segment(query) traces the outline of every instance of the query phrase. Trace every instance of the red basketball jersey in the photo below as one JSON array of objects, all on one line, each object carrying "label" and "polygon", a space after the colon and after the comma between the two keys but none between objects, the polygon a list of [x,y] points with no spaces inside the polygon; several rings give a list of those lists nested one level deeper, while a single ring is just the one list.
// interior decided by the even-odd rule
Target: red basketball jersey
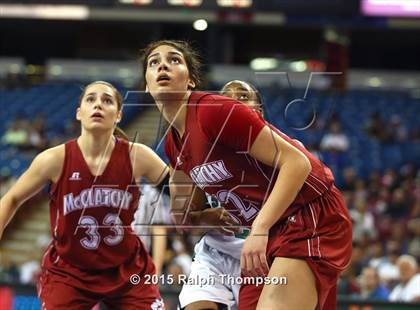
[{"label": "red basketball jersey", "polygon": [[240,102],[222,96],[199,92],[191,93],[188,106],[185,132],[182,139],[173,128],[166,137],[165,152],[174,168],[185,172],[201,189],[214,196],[223,203],[226,209],[243,225],[250,225],[270,193],[278,175],[278,171],[252,158],[248,153],[255,139],[264,126],[267,125],[289,143],[300,150],[310,161],[312,169],[303,186],[291,206],[286,210],[281,219],[288,217],[298,208],[319,197],[330,188],[334,180],[331,171],[303,147],[301,143],[290,138],[266,122],[256,113]]},{"label": "red basketball jersey", "polygon": [[139,242],[130,225],[133,220],[134,213],[137,208],[139,199],[139,190],[133,179],[133,175],[129,152],[129,144],[124,140],[116,139],[115,145],[108,163],[102,175],[95,177],[90,171],[76,140],[69,141],[65,145],[65,157],[62,173],[57,183],[52,186],[50,205],[51,229],[53,236],[53,245],[59,257],[74,266],[84,270],[106,269],[121,265],[138,249]]}]

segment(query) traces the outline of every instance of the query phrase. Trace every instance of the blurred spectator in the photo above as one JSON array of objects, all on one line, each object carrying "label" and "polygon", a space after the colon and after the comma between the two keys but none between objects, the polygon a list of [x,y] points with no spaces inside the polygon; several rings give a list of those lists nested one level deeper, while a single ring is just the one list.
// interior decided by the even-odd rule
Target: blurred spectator
[{"label": "blurred spectator", "polygon": [[389,295],[389,291],[384,285],[380,283],[380,279],[376,269],[371,267],[365,267],[362,272],[360,280],[360,286],[361,290],[360,294],[362,299],[371,300],[388,300]]},{"label": "blurred spectator", "polygon": [[375,238],[377,233],[375,227],[374,218],[370,211],[367,210],[367,203],[365,199],[358,199],[355,203],[353,208],[350,212],[351,217],[353,221],[353,241],[360,242],[362,238],[365,234],[371,239]]},{"label": "blurred spectator", "polygon": [[47,148],[49,144],[47,139],[45,135],[45,118],[41,113],[32,122],[18,115],[15,120],[9,127],[1,138],[1,142],[6,145],[13,146],[19,148],[19,150],[24,151],[33,150],[37,152],[42,151]]},{"label": "blurred spectator", "polygon": [[398,143],[400,143],[406,141],[408,136],[408,132],[406,127],[402,124],[400,116],[396,114],[395,114],[391,116],[390,124],[391,126],[389,129],[391,138],[391,142]]},{"label": "blurred spectator", "polygon": [[412,255],[413,256],[418,260],[416,261],[420,261],[420,218],[416,218],[408,222],[408,229],[412,236],[408,244],[408,248],[407,250],[408,254]]},{"label": "blurred spectator", "polygon": [[401,251],[401,253],[406,253],[408,246],[408,236],[406,226],[406,221],[404,220],[399,220],[393,219],[393,223],[391,226],[391,234],[390,239],[394,241],[399,244],[399,247]]},{"label": "blurred spectator", "polygon": [[368,265],[376,270],[378,266],[384,263],[385,263],[386,259],[384,256],[384,252],[382,243],[378,241],[369,247],[369,256],[371,257]]},{"label": "blurred spectator", "polygon": [[173,263],[180,266],[182,269],[182,273],[188,276],[189,276],[191,267],[192,259],[191,255],[187,252],[186,247],[186,246],[180,236],[176,236],[172,244],[175,253],[175,257],[173,259]]},{"label": "blurred spectator", "polygon": [[356,181],[357,179],[355,170],[351,167],[348,167],[344,169],[343,174],[343,183],[341,187],[342,190],[345,191],[351,191],[355,190]]},{"label": "blurred spectator", "polygon": [[28,129],[28,142],[30,147],[34,149],[38,152],[42,151],[47,148],[49,144],[46,135],[46,123],[45,116],[42,114],[38,114],[35,118],[33,122],[31,124]]},{"label": "blurred spectator", "polygon": [[351,265],[356,277],[361,274],[362,270],[368,263],[368,258],[366,254],[367,254],[365,248],[360,245],[360,244],[355,242],[354,244],[353,242],[353,247]]},{"label": "blurred spectator", "polygon": [[375,197],[372,199],[370,208],[375,216],[378,216],[382,214],[387,210],[390,199],[390,192],[389,190],[385,188],[381,188]]},{"label": "blurred spectator", "polygon": [[25,284],[34,284],[36,283],[41,271],[40,263],[41,255],[42,251],[41,253],[36,247],[31,253],[31,255],[28,261],[21,265],[20,270],[20,283]]},{"label": "blurred spectator", "polygon": [[337,287],[337,294],[346,295],[352,295],[356,296],[359,294],[360,290],[357,280],[357,275],[359,275],[365,264],[364,257],[364,251],[356,242],[353,245],[352,257],[351,262],[349,266],[342,274],[338,282]]},{"label": "blurred spectator", "polygon": [[39,135],[45,136],[47,129],[47,124],[46,117],[45,113],[38,113],[34,120],[32,124],[33,128],[41,134]]},{"label": "blurred spectator", "polygon": [[382,143],[400,143],[406,141],[409,135],[407,128],[403,124],[399,115],[397,114],[392,115],[389,123],[384,121],[381,116],[379,112],[375,112],[372,116],[367,125],[366,130],[369,136],[376,139]]},{"label": "blurred spectator", "polygon": [[0,280],[1,282],[12,283],[19,283],[19,279],[20,275],[19,276],[19,271],[15,264],[8,259],[4,254],[0,253]]},{"label": "blurred spectator", "polygon": [[386,128],[385,123],[382,118],[380,113],[379,112],[375,112],[371,117],[366,127],[366,130],[369,136],[378,140],[381,142],[384,142],[388,140],[388,132],[384,129]]},{"label": "blurred spectator", "polygon": [[394,189],[397,185],[398,180],[398,176],[395,170],[393,169],[386,169],[381,179],[381,185],[387,188]]},{"label": "blurred spectator", "polygon": [[398,258],[397,264],[399,269],[399,283],[392,291],[390,297],[390,301],[416,302],[420,302],[420,274],[416,272],[418,266],[416,261],[414,257],[409,255],[404,255]]},{"label": "blurred spectator", "polygon": [[406,196],[404,192],[401,188],[396,188],[392,193],[392,195],[391,200],[385,213],[391,217],[395,219],[399,219],[408,216],[410,210],[408,201]]},{"label": "blurred spectator", "polygon": [[322,138],[320,146],[321,150],[325,151],[340,152],[346,152],[349,148],[349,140],[346,134],[342,132],[341,123],[335,120],[330,126],[329,132]]},{"label": "blurred spectator", "polygon": [[2,143],[8,145],[17,147],[22,148],[26,148],[26,147],[28,143],[28,131],[27,133],[28,122],[22,118],[18,116],[15,120],[9,127],[4,134],[1,139]]},{"label": "blurred spectator", "polygon": [[134,220],[132,224],[133,231],[139,236],[149,253],[151,253],[155,264],[157,276],[161,274],[167,245],[167,229],[163,226],[171,223],[169,205],[169,197],[163,193],[162,193],[149,184],[145,184],[141,189],[140,203],[134,216]]},{"label": "blurred spectator", "polygon": [[387,255],[383,258],[381,263],[379,264],[377,269],[381,282],[385,284],[388,288],[393,286],[393,285],[397,280],[398,282],[399,272],[397,264],[397,260],[400,255],[400,248],[398,243],[394,241],[388,241],[387,246]]},{"label": "blurred spectator", "polygon": [[357,179],[355,183],[354,198],[355,201],[367,200],[369,195],[368,188],[366,187],[366,183],[365,181],[361,179]]},{"label": "blurred spectator", "polygon": [[351,266],[343,272],[340,277],[337,284],[337,294],[339,295],[356,296],[358,295],[360,290],[357,281],[356,275],[352,267]]},{"label": "blurred spectator", "polygon": [[181,291],[183,283],[182,278],[187,279],[182,276],[186,274],[183,272],[183,268],[179,265],[176,263],[174,262],[170,264],[168,268],[168,275],[172,275],[170,276],[173,277],[173,282],[170,286],[178,291]]}]

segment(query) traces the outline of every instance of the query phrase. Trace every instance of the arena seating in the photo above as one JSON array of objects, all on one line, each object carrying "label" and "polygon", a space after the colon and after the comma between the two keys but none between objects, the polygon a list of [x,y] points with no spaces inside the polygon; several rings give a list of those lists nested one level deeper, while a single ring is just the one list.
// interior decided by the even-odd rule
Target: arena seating
[{"label": "arena seating", "polygon": [[[327,153],[321,154],[323,160],[330,164],[335,171],[339,181],[341,169],[350,166],[354,168],[359,176],[367,176],[373,169],[382,171],[388,168],[399,168],[402,164],[410,162],[420,164],[420,141],[407,140],[382,143],[368,136],[366,130],[369,120],[374,112],[379,112],[385,124],[389,125],[391,118],[397,116],[408,133],[418,129],[417,117],[420,113],[420,99],[412,96],[407,92],[395,91],[381,91],[353,90],[342,93],[323,92],[315,90],[308,93],[305,101],[295,100],[303,97],[304,90],[298,89],[275,91],[271,88],[260,90],[264,98],[266,118],[285,133],[301,141],[306,145],[319,145],[323,134],[327,132],[332,112],[336,115],[342,124],[343,130],[350,140],[350,150],[341,156],[339,162],[332,160]],[[74,119],[75,112],[82,83],[74,82],[50,83],[25,89],[5,90],[0,91],[1,96],[5,106],[0,116],[0,131],[4,132],[18,114],[30,119],[41,112],[47,116],[48,138],[59,137],[64,131],[66,125]],[[0,143],[0,173],[5,174],[19,175],[27,168],[32,158]],[[122,127],[126,124],[142,110],[140,106],[126,105],[124,109],[124,117]],[[316,129],[297,130],[292,127],[304,127],[312,117],[313,108],[316,112]],[[130,94],[126,102],[131,103],[139,102],[137,94]],[[128,89],[120,88],[124,95]]]},{"label": "arena seating", "polygon": [[[23,88],[11,90],[0,90],[0,95],[2,99],[2,110],[0,116],[0,132],[3,134],[18,115],[31,121],[37,114],[42,113],[46,116],[47,122],[47,137],[50,141],[55,138],[59,139],[65,132],[66,127],[75,119],[75,113],[81,91],[84,84],[79,82],[68,82],[64,83],[49,83],[29,88]],[[30,163],[34,154],[26,154],[21,152],[0,142],[0,174],[17,176],[23,173]],[[130,104],[124,107],[124,117],[120,124],[123,127],[142,110],[142,106],[134,106]],[[138,102],[136,94],[130,94],[126,102],[132,103]],[[126,94],[127,89],[118,86],[118,88],[122,94]]]}]

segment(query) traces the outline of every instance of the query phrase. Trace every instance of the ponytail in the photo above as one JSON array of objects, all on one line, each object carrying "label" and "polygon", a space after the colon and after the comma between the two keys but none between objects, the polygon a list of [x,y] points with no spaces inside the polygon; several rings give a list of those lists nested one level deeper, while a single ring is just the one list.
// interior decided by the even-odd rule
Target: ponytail
[{"label": "ponytail", "polygon": [[114,130],[113,135],[124,140],[129,141],[129,139],[127,135],[122,129],[117,126]]}]

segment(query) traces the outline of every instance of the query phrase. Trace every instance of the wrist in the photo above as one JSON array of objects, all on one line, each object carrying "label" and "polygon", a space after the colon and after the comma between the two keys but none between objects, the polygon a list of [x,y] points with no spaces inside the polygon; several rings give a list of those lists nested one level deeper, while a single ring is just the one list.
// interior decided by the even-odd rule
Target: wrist
[{"label": "wrist", "polygon": [[256,218],[253,223],[252,225],[252,229],[251,229],[253,233],[268,233],[272,225],[269,224],[269,223],[262,221],[257,218]]}]

